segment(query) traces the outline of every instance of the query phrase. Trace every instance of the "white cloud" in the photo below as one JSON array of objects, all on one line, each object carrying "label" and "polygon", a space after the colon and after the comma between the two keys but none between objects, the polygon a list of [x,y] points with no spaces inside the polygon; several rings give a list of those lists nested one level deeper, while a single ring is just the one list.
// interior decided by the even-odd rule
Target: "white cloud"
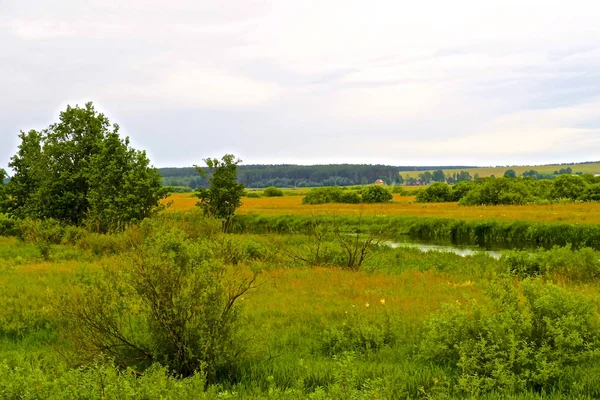
[{"label": "white cloud", "polygon": [[[4,137],[39,120],[39,116],[23,117],[41,110],[51,110],[71,99],[100,100],[109,115],[114,109],[122,126],[144,126],[140,136],[160,137],[159,126],[171,126],[174,131],[189,132],[192,117],[201,113],[205,119],[193,120],[194,128],[214,138],[201,143],[206,152],[224,147],[218,140],[228,140],[251,160],[275,152],[299,157],[321,161],[351,159],[400,161],[398,157],[424,163],[452,157],[462,164],[491,157],[528,160],[533,154],[551,161],[568,153],[577,158],[600,151],[596,97],[600,83],[600,3],[592,0],[474,0],[405,2],[389,0],[264,1],[234,0],[224,2],[185,0],[166,4],[157,0],[88,1],[78,3],[67,0],[40,1],[25,0],[0,4],[0,90],[12,95],[0,100],[4,112],[0,119],[0,165],[10,156]],[[172,139],[164,142],[151,140],[156,156],[186,153]],[[156,110],[185,110],[190,114],[173,121]],[[250,134],[262,135],[254,141],[235,140]],[[196,146],[189,146],[190,157],[197,157]]]}]

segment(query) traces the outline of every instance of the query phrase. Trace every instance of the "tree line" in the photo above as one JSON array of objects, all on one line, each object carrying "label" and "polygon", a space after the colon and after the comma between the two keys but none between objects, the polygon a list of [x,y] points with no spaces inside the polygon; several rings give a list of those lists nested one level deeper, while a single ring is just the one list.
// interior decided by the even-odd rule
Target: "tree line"
[{"label": "tree line", "polygon": [[553,180],[544,179],[540,180],[535,180],[530,177],[524,178],[509,177],[495,178],[491,177],[479,179],[471,182],[462,182],[452,186],[441,182],[437,182],[420,191],[415,198],[419,202],[457,202],[461,205],[508,205],[541,204],[557,201],[600,201],[600,177],[589,174],[577,175],[563,174],[558,176]]},{"label": "tree line", "polygon": [[[398,173],[398,167],[383,165],[353,164],[305,165],[294,165],[285,164],[281,165],[244,165],[238,166],[238,182],[249,188],[259,188],[272,186],[284,188],[289,187],[308,187],[361,185],[373,183],[380,179],[389,185],[402,183],[402,179]],[[162,177],[163,186],[185,186],[195,189],[199,187],[208,187],[209,183],[206,179],[199,175],[196,168],[160,168],[159,172]]]}]

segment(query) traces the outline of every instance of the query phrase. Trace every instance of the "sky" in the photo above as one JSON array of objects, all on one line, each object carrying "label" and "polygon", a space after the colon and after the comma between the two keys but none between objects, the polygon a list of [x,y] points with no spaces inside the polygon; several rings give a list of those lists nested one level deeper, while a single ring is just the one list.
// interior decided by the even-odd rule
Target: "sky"
[{"label": "sky", "polygon": [[0,168],[5,168],[17,148],[19,130],[43,129],[58,119],[58,113],[69,105],[91,102],[121,128],[121,133],[130,137],[134,147],[146,150],[155,167],[202,165],[202,159],[233,153],[247,164],[268,163],[306,164],[325,163],[376,163],[398,165],[508,165],[600,160],[600,2],[596,0],[484,0],[357,1],[349,0],[225,0],[221,1],[95,0],[77,1],[55,0],[0,0]]}]

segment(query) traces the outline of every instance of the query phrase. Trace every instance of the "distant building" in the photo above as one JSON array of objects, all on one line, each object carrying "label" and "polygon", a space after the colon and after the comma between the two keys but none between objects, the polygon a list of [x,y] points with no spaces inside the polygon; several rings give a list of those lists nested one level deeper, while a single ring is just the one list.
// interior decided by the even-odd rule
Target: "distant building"
[{"label": "distant building", "polygon": [[376,185],[383,185],[386,183],[383,180],[379,179],[378,178],[375,182]]}]

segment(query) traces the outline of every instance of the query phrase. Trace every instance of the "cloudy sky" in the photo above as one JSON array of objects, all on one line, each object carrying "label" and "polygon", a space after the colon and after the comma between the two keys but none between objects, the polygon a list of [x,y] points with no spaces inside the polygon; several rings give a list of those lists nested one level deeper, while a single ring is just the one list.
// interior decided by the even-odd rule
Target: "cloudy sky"
[{"label": "cloudy sky", "polygon": [[129,136],[136,147],[146,149],[156,166],[187,166],[231,151],[248,163],[314,163],[357,162],[418,165],[445,164],[494,165],[600,160],[600,2],[596,0],[487,0],[421,1],[285,0],[197,0],[193,1],[123,0],[0,0],[0,167],[5,167],[17,147],[19,130],[42,129],[54,121],[67,104],[82,104],[90,100]]}]

